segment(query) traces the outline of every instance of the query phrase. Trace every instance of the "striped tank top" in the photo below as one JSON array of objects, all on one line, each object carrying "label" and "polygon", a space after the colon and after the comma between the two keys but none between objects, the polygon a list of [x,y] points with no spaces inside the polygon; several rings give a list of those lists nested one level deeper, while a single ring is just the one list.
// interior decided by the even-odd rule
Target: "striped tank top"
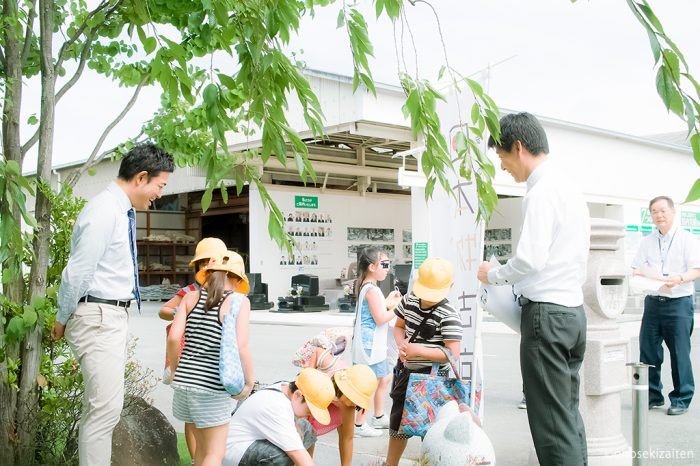
[{"label": "striped tank top", "polygon": [[194,309],[187,315],[185,330],[185,343],[172,385],[175,387],[180,386],[192,387],[211,392],[227,392],[220,381],[219,372],[220,348],[222,333],[222,324],[219,319],[219,310],[222,302],[232,291],[225,292],[221,302],[205,312],[204,308],[207,298],[207,289],[203,287],[200,290],[200,297]]}]

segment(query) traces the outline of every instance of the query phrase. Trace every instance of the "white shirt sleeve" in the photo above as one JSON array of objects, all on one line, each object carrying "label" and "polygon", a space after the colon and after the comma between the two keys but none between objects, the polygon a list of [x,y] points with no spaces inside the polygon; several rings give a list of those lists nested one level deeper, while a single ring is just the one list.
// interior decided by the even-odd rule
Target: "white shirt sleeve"
[{"label": "white shirt sleeve", "polygon": [[548,260],[554,235],[556,210],[545,196],[546,192],[533,193],[533,197],[527,200],[521,236],[515,254],[504,266],[489,270],[488,276],[489,282],[496,285],[515,284],[526,277],[543,269]]},{"label": "white shirt sleeve", "polygon": [[64,325],[75,311],[78,301],[87,291],[98,264],[110,243],[115,226],[115,214],[113,209],[100,203],[96,203],[87,205],[76,221],[71,242],[71,253],[67,264],[62,274],[62,279],[58,296],[58,309],[56,320]]},{"label": "white shirt sleeve", "polygon": [[698,268],[700,268],[700,242],[695,235],[688,235],[686,246],[685,254],[686,254],[685,260],[687,265],[688,270]]}]

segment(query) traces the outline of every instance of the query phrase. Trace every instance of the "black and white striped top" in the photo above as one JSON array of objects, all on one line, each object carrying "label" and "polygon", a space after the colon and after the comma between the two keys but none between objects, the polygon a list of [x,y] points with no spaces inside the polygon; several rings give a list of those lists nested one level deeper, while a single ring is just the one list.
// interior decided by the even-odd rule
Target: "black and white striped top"
[{"label": "black and white striped top", "polygon": [[[405,295],[394,310],[395,314],[405,321],[405,338],[411,339],[425,317],[426,323],[420,333],[412,342],[430,347],[445,346],[444,341],[461,341],[463,332],[461,320],[456,310],[445,300],[430,308],[422,309],[420,299],[411,292]],[[413,370],[431,366],[433,362],[422,359],[412,359],[406,362],[406,367]],[[444,367],[448,367],[445,363]]]},{"label": "black and white striped top", "polygon": [[218,392],[227,392],[220,381],[219,372],[220,348],[222,333],[222,324],[219,319],[219,310],[224,298],[231,292],[225,292],[224,297],[218,304],[205,312],[204,308],[207,298],[207,289],[203,287],[200,290],[200,297],[194,309],[187,315],[185,330],[185,343],[173,381],[173,386],[182,386],[193,387],[207,391]]}]

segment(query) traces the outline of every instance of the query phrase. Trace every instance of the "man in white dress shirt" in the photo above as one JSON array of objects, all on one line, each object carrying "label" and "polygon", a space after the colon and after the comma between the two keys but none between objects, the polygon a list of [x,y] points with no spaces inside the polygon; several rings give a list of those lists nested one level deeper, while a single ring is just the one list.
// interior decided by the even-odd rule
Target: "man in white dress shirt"
[{"label": "man in white dress shirt", "polygon": [[83,408],[79,429],[79,460],[81,466],[109,466],[111,461],[112,432],[119,420],[123,404],[124,372],[128,324],[128,309],[132,299],[139,301],[134,209],[147,210],[153,201],[160,197],[174,168],[173,157],[153,144],[143,144],[133,148],[122,160],[117,179],[87,203],[76,221],[71,240],[71,254],[64,270],[58,296],[58,311],[51,335],[54,340],[62,338],[65,332],[66,339],[80,365],[85,385]]},{"label": "man in white dress shirt", "polygon": [[578,466],[587,464],[587,446],[584,426],[579,410],[579,372],[586,347],[586,319],[583,307],[582,287],[586,278],[586,267],[590,243],[590,224],[588,208],[581,193],[572,188],[572,183],[552,166],[547,155],[549,151],[546,134],[538,120],[529,113],[508,114],[501,119],[501,141],[489,140],[489,147],[495,147],[503,169],[509,172],[517,182],[527,182],[527,191],[523,201],[523,226],[515,255],[504,266],[492,269],[488,261],[480,264],[478,279],[485,284],[512,285],[522,307],[520,361],[530,429],[540,465]]},{"label": "man in white dress shirt", "polygon": [[695,236],[674,224],[675,208],[671,197],[660,196],[651,200],[649,207],[653,221],[659,230],[645,237],[632,264],[635,274],[663,280],[666,284],[645,298],[644,311],[639,339],[640,345],[640,361],[652,365],[649,369],[649,409],[664,405],[660,372],[663,359],[662,342],[665,342],[670,354],[672,377],[674,388],[669,394],[670,406],[667,411],[667,415],[681,415],[687,412],[694,393],[694,383],[690,353],[690,339],[693,328],[693,297],[695,292],[693,281],[700,276],[700,246]]}]

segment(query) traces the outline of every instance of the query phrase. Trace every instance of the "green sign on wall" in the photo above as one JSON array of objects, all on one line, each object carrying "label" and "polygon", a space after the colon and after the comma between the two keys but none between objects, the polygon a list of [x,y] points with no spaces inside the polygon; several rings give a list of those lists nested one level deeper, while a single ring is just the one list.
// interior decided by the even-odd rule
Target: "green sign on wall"
[{"label": "green sign on wall", "polygon": [[295,196],[295,208],[299,208],[318,209],[318,196]]},{"label": "green sign on wall", "polygon": [[413,245],[413,263],[414,269],[418,269],[423,262],[427,259],[428,255],[428,242],[415,242]]},{"label": "green sign on wall", "polygon": [[683,211],[685,212],[681,212],[681,225],[685,227],[700,227],[700,213],[694,212],[687,212]]},{"label": "green sign on wall", "polygon": [[641,221],[640,223],[649,225],[653,224],[653,223],[650,212],[648,208],[641,208],[641,213],[640,217]]}]

